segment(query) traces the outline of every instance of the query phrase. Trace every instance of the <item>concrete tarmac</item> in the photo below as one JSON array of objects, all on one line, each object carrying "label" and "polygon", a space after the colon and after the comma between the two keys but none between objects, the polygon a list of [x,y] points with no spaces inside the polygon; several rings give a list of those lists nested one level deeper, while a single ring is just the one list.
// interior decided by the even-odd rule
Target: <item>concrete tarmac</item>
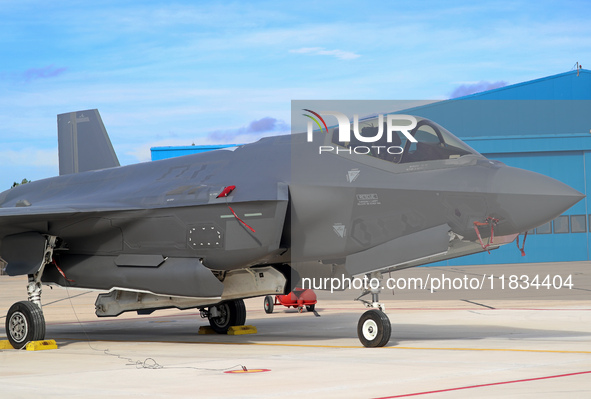
[{"label": "concrete tarmac", "polygon": [[[576,262],[565,264],[542,264],[530,266],[543,274],[576,268],[578,289],[575,296],[564,296],[564,291],[554,298],[539,290],[517,299],[507,291],[481,297],[467,291],[454,300],[427,295],[420,299],[383,292],[381,296],[392,324],[392,338],[385,348],[363,348],[357,337],[357,322],[364,310],[360,302],[352,301],[358,291],[333,293],[319,292],[318,314],[276,306],[274,314],[264,313],[262,298],[246,299],[247,323],[258,327],[255,335],[197,335],[198,328],[209,324],[197,311],[161,310],[147,317],[129,313],[116,318],[97,318],[94,314],[95,292],[44,286],[42,299],[47,326],[46,338],[57,340],[60,349],[34,352],[11,350],[0,350],[0,398],[130,398],[275,398],[279,397],[348,398],[416,397],[427,398],[522,398],[591,397],[591,291],[587,285],[591,271],[591,262]],[[4,326],[6,312],[13,302],[26,299],[26,278],[0,276],[0,340],[6,337]],[[475,267],[438,268],[439,272],[478,275],[484,274],[483,269]],[[419,268],[401,272],[414,276],[435,272],[436,268]],[[504,265],[495,267],[495,274],[515,272],[513,267]],[[252,373],[225,373],[229,371],[243,371],[243,366]]]}]

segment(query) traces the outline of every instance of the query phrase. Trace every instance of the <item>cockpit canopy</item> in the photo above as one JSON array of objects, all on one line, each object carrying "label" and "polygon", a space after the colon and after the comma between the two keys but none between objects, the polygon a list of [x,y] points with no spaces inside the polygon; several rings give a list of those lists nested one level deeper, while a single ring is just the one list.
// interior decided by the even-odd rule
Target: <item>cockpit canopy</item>
[{"label": "cockpit canopy", "polygon": [[[479,153],[463,142],[447,130],[433,121],[419,117],[413,117],[417,120],[416,127],[407,132],[418,142],[411,142],[402,131],[395,131],[388,142],[386,122],[383,122],[382,133],[381,137],[375,142],[365,142],[358,139],[352,130],[350,134],[351,142],[339,142],[339,126],[332,129],[332,143],[342,147],[348,148],[358,154],[363,154],[394,163],[405,163],[455,159],[467,155],[480,155]],[[359,134],[364,137],[375,137],[379,135],[379,119],[375,117],[359,121]]]}]

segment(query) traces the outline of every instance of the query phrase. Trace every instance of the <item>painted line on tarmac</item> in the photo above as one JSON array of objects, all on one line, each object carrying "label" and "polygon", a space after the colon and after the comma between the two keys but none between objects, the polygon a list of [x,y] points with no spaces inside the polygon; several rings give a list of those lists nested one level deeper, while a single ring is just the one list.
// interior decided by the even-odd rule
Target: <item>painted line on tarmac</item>
[{"label": "painted line on tarmac", "polygon": [[563,374],[539,377],[525,379],[505,381],[483,384],[451,388],[438,390],[419,392],[414,393],[391,396],[381,397],[374,399],[389,399],[400,398],[423,395],[447,392],[469,389],[509,384],[542,380],[573,376],[587,374],[591,374],[591,371],[584,371],[582,372],[578,372]]},{"label": "painted line on tarmac", "polygon": [[[492,311],[561,311],[591,311],[591,308],[529,308],[507,307],[499,307],[495,308],[469,301],[461,300],[465,302],[471,302],[477,306],[471,307],[392,307],[394,306],[387,307],[387,314],[396,311],[440,311],[452,311],[483,310],[482,307],[485,306],[485,309]],[[335,308],[331,307],[329,308],[315,308],[320,312],[334,312],[347,311],[350,313],[362,313],[366,308],[349,308],[343,307]],[[280,309],[273,314],[293,314],[298,313],[297,310],[285,309]],[[263,309],[246,310],[248,314],[255,313],[265,313]]]},{"label": "painted line on tarmac", "polygon": [[[266,346],[285,347],[308,348],[346,349],[367,349],[360,345],[327,345],[305,344],[296,344],[245,342],[217,342],[213,341],[209,342],[205,341],[166,341],[132,340],[93,340],[91,342],[142,343],[184,344],[200,344],[223,345]],[[450,347],[415,347],[387,346],[382,348],[371,348],[375,349],[422,350],[459,351],[478,351],[503,352],[547,353],[578,354],[591,354],[591,351],[554,350],[532,349],[496,348],[462,348]],[[85,340],[66,338],[53,338],[56,340],[78,342],[89,342]]]}]

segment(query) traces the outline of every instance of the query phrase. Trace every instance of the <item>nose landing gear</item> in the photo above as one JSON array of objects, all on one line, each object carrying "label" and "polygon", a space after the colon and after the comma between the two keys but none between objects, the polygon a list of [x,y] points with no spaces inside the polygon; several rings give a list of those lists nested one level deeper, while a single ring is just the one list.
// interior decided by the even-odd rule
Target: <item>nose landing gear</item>
[{"label": "nose landing gear", "polygon": [[[365,306],[371,309],[363,313],[358,323],[357,330],[358,337],[361,343],[366,347],[383,347],[389,342],[391,335],[391,324],[388,316],[384,313],[385,309],[385,305],[379,302],[379,294],[381,290],[379,286],[383,277],[381,273],[377,272],[373,272],[367,275],[370,281],[379,281],[378,287],[374,288],[371,285],[370,288],[363,291],[361,295],[355,300],[359,300],[365,304]],[[360,298],[370,293],[372,297],[372,302]]]},{"label": "nose landing gear", "polygon": [[388,343],[391,335],[391,324],[387,315],[378,309],[372,309],[365,312],[361,317],[358,323],[357,330],[359,341],[366,347],[383,347]]}]

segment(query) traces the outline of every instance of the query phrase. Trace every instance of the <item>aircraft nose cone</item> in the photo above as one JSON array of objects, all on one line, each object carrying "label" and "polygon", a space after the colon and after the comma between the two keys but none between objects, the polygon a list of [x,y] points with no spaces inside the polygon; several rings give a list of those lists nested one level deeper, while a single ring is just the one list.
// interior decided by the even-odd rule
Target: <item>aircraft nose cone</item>
[{"label": "aircraft nose cone", "polygon": [[503,167],[498,170],[491,182],[491,192],[496,194],[496,201],[495,208],[499,215],[500,222],[498,228],[498,233],[502,235],[513,234],[526,231],[539,226],[555,218],[585,197],[582,193],[557,180],[537,173],[511,167]]}]

